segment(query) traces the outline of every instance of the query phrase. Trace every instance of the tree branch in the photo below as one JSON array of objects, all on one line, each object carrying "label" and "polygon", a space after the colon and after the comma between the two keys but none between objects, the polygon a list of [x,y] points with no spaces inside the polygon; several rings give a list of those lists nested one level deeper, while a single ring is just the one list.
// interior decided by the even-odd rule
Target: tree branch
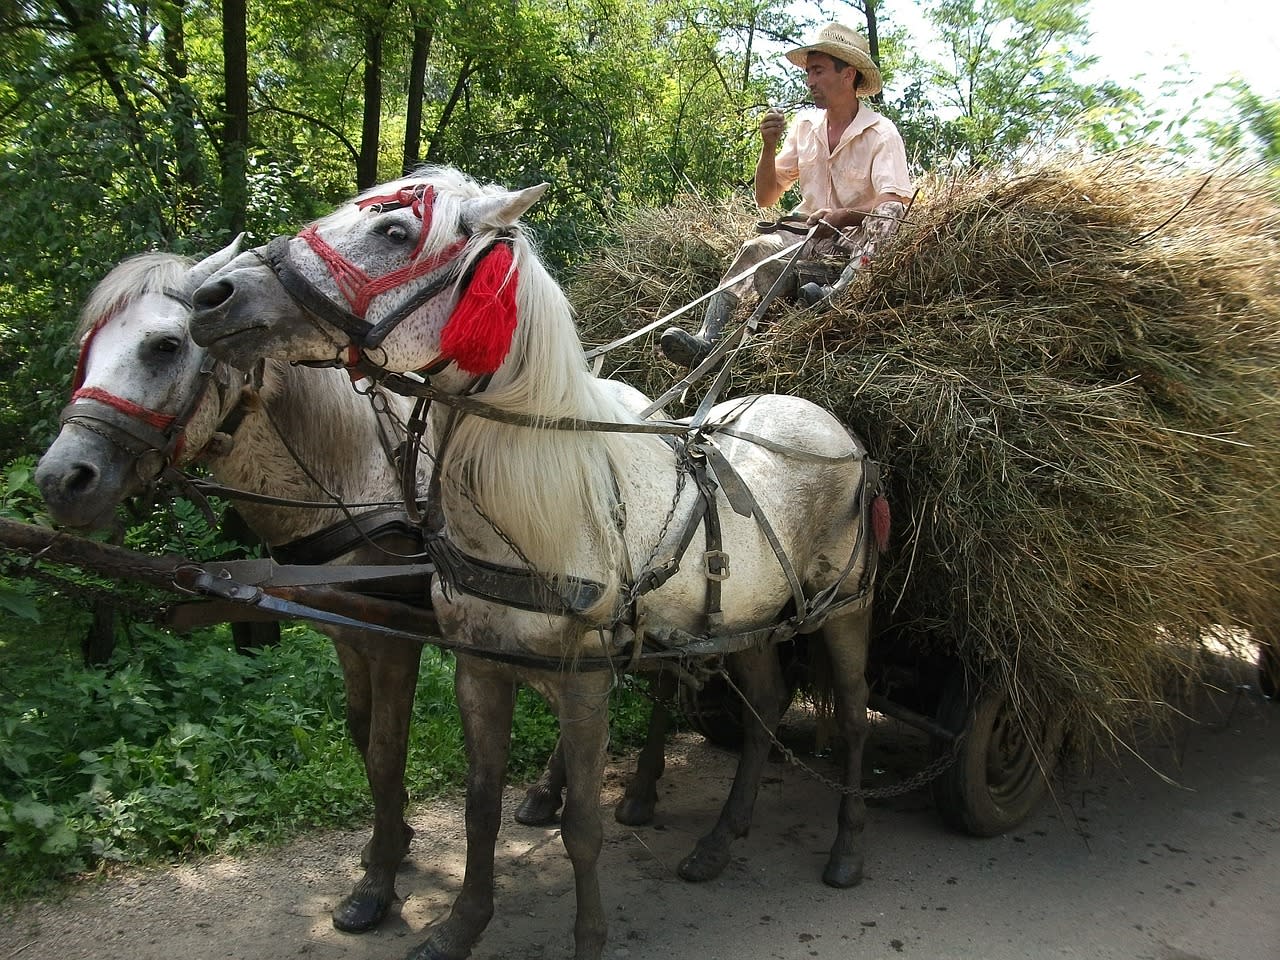
[{"label": "tree branch", "polygon": [[330,134],[338,140],[348,152],[354,162],[359,159],[359,150],[338,128],[317,117],[295,110],[272,103],[266,99],[260,88],[258,93],[264,103],[263,107],[250,111],[254,114],[271,112],[293,117]]}]

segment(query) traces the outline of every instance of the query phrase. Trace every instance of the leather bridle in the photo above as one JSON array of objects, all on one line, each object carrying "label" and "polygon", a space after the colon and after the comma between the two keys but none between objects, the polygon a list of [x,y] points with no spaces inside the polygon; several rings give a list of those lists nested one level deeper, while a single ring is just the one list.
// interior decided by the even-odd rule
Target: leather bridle
[{"label": "leather bridle", "polygon": [[[104,313],[83,340],[73,381],[71,400],[60,413],[60,425],[74,424],[103,438],[133,458],[138,477],[145,484],[150,484],[181,457],[186,443],[186,428],[206,398],[210,384],[217,386],[221,414],[219,426],[230,417],[238,404],[227,405],[231,384],[231,368],[215,359],[206,349],[199,348],[198,386],[181,409],[171,414],[151,409],[119,396],[101,387],[83,386],[90,349],[97,335],[119,312]],[[191,311],[190,298],[182,291],[166,288],[156,291]]]},{"label": "leather bridle", "polygon": [[[460,268],[460,256],[472,238],[464,229],[464,235],[441,251],[426,257],[420,255],[430,229],[435,195],[431,184],[419,184],[400,188],[395,193],[365,198],[356,202],[361,209],[377,212],[408,208],[422,221],[422,229],[407,264],[375,278],[346,258],[320,237],[314,224],[300,231],[295,237],[304,241],[325,265],[347,305],[341,305],[322,292],[291,263],[289,252],[294,236],[280,235],[253,253],[272,271],[287,294],[303,311],[345,333],[351,339],[344,356],[335,361],[339,366],[368,368],[363,352],[376,347],[403,321],[452,284],[459,282],[464,286],[470,281]],[[365,317],[372,302],[379,296],[427,275],[431,275],[425,285],[375,324]],[[492,244],[472,261],[481,260]],[[507,237],[498,237],[493,244],[507,241]]]}]

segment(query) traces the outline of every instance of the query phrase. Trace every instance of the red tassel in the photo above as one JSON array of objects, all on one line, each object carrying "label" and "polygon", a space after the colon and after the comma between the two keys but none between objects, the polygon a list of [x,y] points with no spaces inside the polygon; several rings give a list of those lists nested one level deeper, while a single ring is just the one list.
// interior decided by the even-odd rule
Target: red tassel
[{"label": "red tassel", "polygon": [[519,272],[512,269],[513,257],[509,244],[499,242],[476,263],[469,285],[454,310],[441,335],[441,353],[455,362],[462,371],[474,374],[487,374],[496,371],[508,354],[516,324],[516,290]]},{"label": "red tassel", "polygon": [[871,517],[873,532],[877,547],[880,553],[884,553],[888,547],[890,535],[891,521],[889,502],[883,495],[876,495],[873,500],[871,506]]}]

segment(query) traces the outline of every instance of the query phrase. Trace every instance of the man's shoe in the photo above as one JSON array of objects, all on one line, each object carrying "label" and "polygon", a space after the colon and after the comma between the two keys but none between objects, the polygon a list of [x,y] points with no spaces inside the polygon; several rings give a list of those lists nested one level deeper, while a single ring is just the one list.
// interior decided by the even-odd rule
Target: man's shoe
[{"label": "man's shoe", "polygon": [[821,306],[825,307],[824,301],[829,297],[831,289],[810,281],[799,288],[800,299],[809,307]]},{"label": "man's shoe", "polygon": [[698,365],[709,353],[713,345],[709,340],[693,335],[678,327],[671,327],[662,334],[659,341],[661,351],[668,359],[689,369]]}]

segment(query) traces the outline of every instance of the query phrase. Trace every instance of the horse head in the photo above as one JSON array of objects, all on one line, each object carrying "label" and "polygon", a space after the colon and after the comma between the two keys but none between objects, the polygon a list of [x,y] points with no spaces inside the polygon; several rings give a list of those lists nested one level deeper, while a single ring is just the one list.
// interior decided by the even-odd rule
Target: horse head
[{"label": "horse head", "polygon": [[414,175],[373,188],[292,236],[281,237],[241,256],[212,275],[194,294],[194,339],[238,366],[266,357],[350,366],[363,362],[394,372],[443,369],[452,365],[467,375],[492,374],[507,357],[516,325],[517,265],[513,245],[524,242],[516,221],[542,194],[547,184],[512,192],[478,183],[451,168],[425,168]]},{"label": "horse head", "polygon": [[210,391],[211,382],[229,388],[232,379],[228,371],[189,339],[190,294],[213,272],[237,256],[239,237],[226,248],[194,266],[185,258],[168,254],[143,254],[121,263],[101,281],[87,300],[78,329],[80,348],[70,401],[61,414],[62,429],[38,464],[35,480],[55,520],[70,527],[99,528],[109,524],[118,503],[145,490],[171,463],[193,456],[213,435],[229,401],[228,391]]}]

